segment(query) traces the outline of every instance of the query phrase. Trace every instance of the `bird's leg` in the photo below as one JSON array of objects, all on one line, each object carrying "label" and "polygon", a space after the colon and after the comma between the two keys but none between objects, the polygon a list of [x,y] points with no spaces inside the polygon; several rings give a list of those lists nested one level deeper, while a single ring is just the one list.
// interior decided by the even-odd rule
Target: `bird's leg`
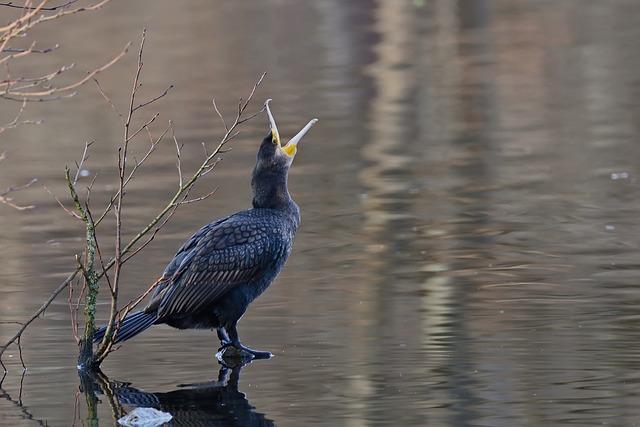
[{"label": "bird's leg", "polygon": [[[267,351],[261,351],[255,350],[245,346],[241,343],[239,339],[237,330],[236,325],[228,326],[228,333],[230,340],[230,345],[234,346],[237,350],[242,350],[253,355],[255,359],[266,359],[270,358],[274,355]],[[228,346],[227,344],[222,347]]]},{"label": "bird's leg", "polygon": [[231,345],[231,341],[227,332],[224,327],[219,327],[221,328],[217,328],[217,335],[221,343],[221,346],[219,350],[221,350],[226,347],[226,346]]}]

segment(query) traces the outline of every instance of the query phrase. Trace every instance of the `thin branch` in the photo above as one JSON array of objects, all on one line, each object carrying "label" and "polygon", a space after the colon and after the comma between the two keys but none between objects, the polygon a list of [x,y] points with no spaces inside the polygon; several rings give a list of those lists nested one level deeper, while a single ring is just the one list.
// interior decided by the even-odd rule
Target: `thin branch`
[{"label": "thin branch", "polygon": [[51,195],[60,207],[68,214],[74,218],[78,219],[82,219],[81,218],[77,213],[72,211],[65,206],[54,193],[50,191],[47,187],[43,185],[44,190],[50,195]]},{"label": "thin branch", "polygon": [[3,126],[0,126],[0,134],[6,131],[6,130],[15,128],[22,124],[41,124],[43,121],[24,120],[20,120],[26,106],[26,101],[23,101],[21,106],[17,114],[12,121],[8,123]]},{"label": "thin branch", "polygon": [[124,319],[130,311],[140,304],[140,302],[144,300],[158,285],[160,285],[165,277],[161,276],[144,292],[128,302],[119,312],[119,318]]},{"label": "thin branch", "polygon": [[68,286],[78,273],[78,269],[76,269],[54,290],[50,296],[41,306],[22,326],[7,342],[0,347],[0,361],[2,356],[8,347],[19,339],[28,326],[40,316],[49,306],[58,295],[61,292]]},{"label": "thin branch", "polygon": [[199,197],[193,199],[185,200],[179,203],[181,205],[185,205],[187,204],[199,202],[207,199],[212,196],[217,192],[218,188],[217,186],[213,191],[210,192],[203,196]]},{"label": "thin branch", "polygon": [[28,188],[36,182],[37,182],[37,178],[34,178],[27,183],[20,186],[13,187],[9,187],[5,190],[2,192],[0,192],[0,196],[5,196],[10,193]]},{"label": "thin branch", "polygon": [[[32,53],[37,53],[44,54],[49,53],[53,51],[58,49],[60,46],[59,44],[55,44],[55,45],[49,48],[43,49],[34,49],[36,48],[31,49],[11,48],[6,48],[1,52],[4,53],[23,53],[29,50],[31,54]],[[1,4],[0,4],[1,7],[3,5]]]},{"label": "thin branch", "polygon": [[50,81],[57,76],[58,76],[67,71],[71,70],[76,65],[72,63],[73,64],[64,65],[58,69],[50,73],[35,77],[19,77],[15,79],[11,79],[9,75],[5,80],[0,81],[0,87],[7,86],[12,86],[16,84],[23,83],[31,83],[31,85],[26,85],[22,87],[14,88],[15,89],[22,89],[30,87],[34,87]]},{"label": "thin branch", "polygon": [[0,94],[0,98],[11,101],[18,102],[22,102],[26,99],[27,101],[32,103],[37,102],[50,102],[59,100],[64,99],[71,98],[77,95],[77,92],[69,92],[71,93],[58,94],[54,96],[35,98],[15,97],[4,94]]},{"label": "thin branch", "polygon": [[183,177],[181,165],[181,146],[178,142],[176,137],[174,128],[173,127],[173,123],[170,121],[169,123],[171,128],[172,136],[176,149],[177,162],[177,166],[179,181],[179,187],[180,189],[183,185]]},{"label": "thin branch", "polygon": [[[30,92],[20,91],[10,91],[9,88],[5,89],[1,94],[9,98],[32,101],[35,97],[38,100],[44,100],[51,95],[57,94],[63,92],[68,92],[82,85],[94,77],[101,72],[107,69],[113,65],[127,53],[131,43],[127,43],[123,50],[108,62],[102,66],[89,72],[85,77],[73,83],[60,87],[55,87],[47,90]],[[0,63],[4,62],[0,59]]]},{"label": "thin branch", "polygon": [[225,129],[225,131],[228,131],[228,127],[224,118],[222,114],[218,108],[216,103],[215,98],[212,98],[212,103],[215,110],[215,111],[221,120]]},{"label": "thin branch", "polygon": [[[64,8],[80,0],[71,0],[61,5],[50,7],[43,7],[38,10],[45,11],[53,11]],[[3,7],[15,8],[25,10],[33,10],[36,8],[23,5],[14,5],[13,2],[0,2],[0,6]]]},{"label": "thin branch", "polygon": [[37,178],[34,178],[27,183],[23,185],[15,187],[9,187],[0,193],[0,202],[18,210],[24,210],[31,209],[35,207],[34,205],[23,206],[13,203],[12,198],[7,197],[8,194],[25,189],[37,182]]},{"label": "thin branch", "polygon": [[68,289],[69,289],[67,303],[68,301],[68,306],[70,313],[71,323],[72,329],[72,333],[77,344],[80,340],[78,333],[78,329],[77,312],[78,314],[77,305],[74,310],[73,299],[73,282],[69,284]]},{"label": "thin branch", "polygon": [[77,168],[77,170],[73,180],[73,183],[75,186],[78,180],[84,163],[88,158],[88,150],[91,145],[93,145],[94,141],[90,141],[92,142],[86,142],[85,145],[81,160],[79,164],[76,164]]},{"label": "thin branch", "polygon": [[[127,117],[124,124],[124,132],[118,158],[118,195],[113,210],[115,217],[115,238],[114,273],[112,285],[112,292],[110,312],[105,334],[94,357],[99,362],[104,359],[109,352],[113,344],[112,338],[116,324],[119,282],[120,281],[122,264],[122,212],[126,173],[128,144],[132,137],[130,137],[130,124],[135,111],[134,108],[137,92],[140,86],[139,82],[141,73],[143,66],[143,55],[146,36],[146,29],[143,29],[138,55],[137,67],[133,81]],[[90,340],[92,336],[85,336],[85,339]],[[88,331],[88,333],[93,334],[93,330]],[[136,165],[132,171],[137,169]]]},{"label": "thin branch", "polygon": [[[131,140],[137,136],[140,132],[149,126],[159,117],[160,113],[156,113],[155,115],[141,126],[135,131],[129,135],[127,137],[127,142]],[[130,118],[129,121],[130,123]]]},{"label": "thin branch", "polygon": [[134,108],[133,108],[132,112],[134,112],[151,104],[157,101],[167,95],[170,89],[171,90],[174,86],[175,85],[170,85],[164,92],[148,101],[140,104]]},{"label": "thin branch", "polygon": [[134,166],[123,184],[123,188],[125,188],[129,182],[130,182],[138,168],[144,163],[147,159],[155,150],[157,146],[168,132],[170,128],[168,126],[150,145],[149,149],[147,151],[143,156],[140,161],[136,162]]},{"label": "thin branch", "polygon": [[[66,10],[62,10],[55,14],[49,15],[39,15],[39,18],[34,19],[44,7],[48,0],[43,0],[38,6],[34,7],[27,13],[17,20],[9,24],[4,27],[0,27],[0,33],[5,33],[9,32],[9,36],[12,38],[29,30],[35,26],[41,23],[50,21],[78,13],[97,10],[107,4],[111,0],[103,0],[92,6],[81,7],[74,9]],[[4,38],[0,37],[0,42]],[[5,40],[8,36],[4,36]]]},{"label": "thin branch", "polygon": [[135,256],[153,241],[158,233],[167,223],[173,216],[178,208],[186,198],[188,195],[188,190],[184,195],[182,200],[172,206],[172,208],[164,218],[161,223],[157,225],[147,240],[144,242],[137,248],[122,259],[122,265]]},{"label": "thin branch", "polygon": [[96,84],[101,95],[106,101],[121,120],[121,121],[125,121],[123,116],[118,110],[114,103],[112,101],[106,94],[103,90],[98,80],[94,78],[95,79],[93,79]]}]

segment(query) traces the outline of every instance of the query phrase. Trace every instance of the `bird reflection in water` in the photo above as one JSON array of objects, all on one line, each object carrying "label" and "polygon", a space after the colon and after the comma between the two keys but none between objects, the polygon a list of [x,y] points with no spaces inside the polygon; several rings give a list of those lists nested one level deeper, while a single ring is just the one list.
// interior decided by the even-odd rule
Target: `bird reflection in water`
[{"label": "bird reflection in water", "polygon": [[[101,372],[92,373],[89,385],[86,378],[82,380],[84,392],[93,389],[94,395],[99,394],[105,395],[116,420],[137,408],[153,408],[172,415],[172,419],[166,424],[161,423],[156,425],[184,426],[276,426],[274,422],[255,410],[246,397],[238,388],[240,371],[245,364],[239,363],[233,366],[222,364],[217,380],[204,383],[181,385],[174,391],[155,393],[143,391],[123,382],[111,381]],[[151,427],[157,424],[144,424]]]}]

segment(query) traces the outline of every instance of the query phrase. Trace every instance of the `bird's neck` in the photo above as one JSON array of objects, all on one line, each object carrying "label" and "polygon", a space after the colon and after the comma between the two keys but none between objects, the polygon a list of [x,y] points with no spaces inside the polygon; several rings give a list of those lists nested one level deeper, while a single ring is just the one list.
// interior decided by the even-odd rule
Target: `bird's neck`
[{"label": "bird's neck", "polygon": [[287,181],[287,171],[279,171],[275,172],[268,170],[254,171],[252,182],[253,198],[253,208],[287,209],[293,202],[288,190]]}]

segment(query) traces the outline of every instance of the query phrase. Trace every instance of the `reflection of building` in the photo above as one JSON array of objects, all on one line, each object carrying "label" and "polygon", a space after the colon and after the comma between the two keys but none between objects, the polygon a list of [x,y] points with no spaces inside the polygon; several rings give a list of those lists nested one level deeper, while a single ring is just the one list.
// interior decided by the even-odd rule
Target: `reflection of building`
[{"label": "reflection of building", "polygon": [[[303,222],[291,260],[276,284],[252,308],[241,325],[249,341],[274,350],[276,359],[250,367],[251,383],[270,390],[257,396],[257,405],[279,420],[308,420],[336,412],[349,425],[391,423],[447,425],[560,423],[618,411],[632,413],[635,372],[637,261],[637,197],[634,178],[638,173],[637,75],[638,2],[478,0],[270,2],[234,2],[209,8],[205,1],[185,7],[178,2],[158,1],[151,7],[114,2],[94,24],[108,53],[87,42],[70,59],[90,54],[90,66],[137,35],[140,16],[150,17],[146,86],[150,92],[175,82],[175,93],[159,107],[163,118],[173,118],[185,146],[185,164],[198,160],[200,141],[209,139],[215,130],[209,97],[215,93],[222,106],[230,106],[263,70],[270,72],[260,97],[272,97],[284,136],[316,113],[321,120],[293,165],[291,189],[302,208]],[[69,248],[77,244],[75,227],[44,194],[36,202],[41,208],[27,215],[0,214],[9,238],[0,247],[5,266],[0,291],[19,314],[35,305],[31,292],[43,295],[69,265]],[[84,140],[100,136],[93,159],[101,173],[111,165],[110,142],[119,136],[100,100],[88,90],[78,100],[64,101],[65,115],[49,114],[46,126],[14,131],[18,145],[5,147],[13,161],[0,166],[0,174],[23,181],[32,177],[18,160],[28,156],[42,172],[41,180],[60,195],[60,166],[77,157]],[[127,270],[129,282],[142,288],[188,234],[210,218],[247,206],[249,172],[265,122],[251,123],[209,185],[221,186],[216,200],[178,212],[176,223]],[[193,372],[207,367],[206,333],[182,336],[160,329],[114,355],[114,365],[128,378],[135,374],[161,378],[182,348],[195,348]],[[149,210],[175,181],[173,152],[167,149],[147,171],[149,178],[131,191],[143,202],[129,207],[130,230],[150,216]],[[41,324],[54,327],[51,339],[69,339],[56,357],[73,354],[64,303],[51,309]],[[130,90],[117,84],[135,59],[131,58],[100,78],[114,99]],[[35,331],[27,357],[50,363],[46,336]],[[66,31],[64,44],[93,33],[92,27]],[[628,172],[630,179],[611,182],[611,172]],[[37,105],[32,117],[42,117],[51,105]],[[295,395],[297,406],[280,397]],[[75,391],[75,383],[66,385],[70,397]]]}]

